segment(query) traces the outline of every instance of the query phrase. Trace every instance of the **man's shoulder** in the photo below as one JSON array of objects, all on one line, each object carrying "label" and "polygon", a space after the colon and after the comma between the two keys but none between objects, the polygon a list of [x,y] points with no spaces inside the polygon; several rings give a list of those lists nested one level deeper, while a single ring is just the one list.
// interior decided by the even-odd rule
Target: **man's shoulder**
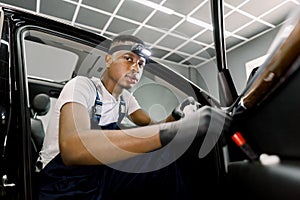
[{"label": "man's shoulder", "polygon": [[70,90],[74,91],[78,91],[93,92],[91,93],[95,92],[95,85],[91,79],[91,78],[84,76],[77,76],[68,81],[68,83],[64,86],[64,90],[66,90],[70,91]]},{"label": "man's shoulder", "polygon": [[85,82],[90,81],[93,79],[85,76],[79,75],[75,77],[70,80],[71,81],[87,81]]},{"label": "man's shoulder", "polygon": [[95,82],[92,80],[93,79],[85,76],[77,76],[73,78],[66,84],[76,84],[74,85],[82,84],[86,84],[91,85]]},{"label": "man's shoulder", "polygon": [[96,96],[96,88],[93,83],[90,79],[89,77],[81,76],[77,76],[73,78],[64,86],[61,96],[64,101],[77,102],[81,103],[84,105],[89,105],[94,103],[94,100]]}]

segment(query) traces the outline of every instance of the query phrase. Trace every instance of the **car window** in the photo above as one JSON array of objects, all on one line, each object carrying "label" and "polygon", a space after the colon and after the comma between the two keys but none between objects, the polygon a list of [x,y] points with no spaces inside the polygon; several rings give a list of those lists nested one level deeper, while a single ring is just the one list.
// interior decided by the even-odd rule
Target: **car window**
[{"label": "car window", "polygon": [[59,47],[64,45],[64,40],[59,39],[59,37],[46,33],[42,31],[32,30],[28,27],[23,33],[23,49],[25,64],[27,70],[27,74],[30,76],[36,77],[44,79],[48,79],[53,81],[60,82],[70,78],[75,68],[78,61],[78,55],[69,50]]},{"label": "car window", "polygon": [[[36,27],[26,27],[22,33],[23,55],[28,77],[32,77],[60,83],[65,83],[73,77],[79,75],[99,78],[104,71],[105,61],[104,59],[106,52],[99,48],[95,48],[95,44],[89,46],[88,43],[75,38],[44,29],[39,29]],[[136,86],[130,90],[136,97],[142,108],[149,113],[154,120],[160,121],[169,115],[173,108],[177,106],[187,94],[159,76],[154,74],[148,70],[144,70],[142,78]],[[47,115],[42,117],[46,128],[51,111]],[[158,62],[151,65],[160,65]],[[168,75],[172,78],[172,73]],[[160,68],[164,66],[159,66]]]},{"label": "car window", "polygon": [[66,80],[71,77],[74,70],[78,61],[78,56],[72,52],[59,48],[54,47],[49,45],[39,43],[27,40],[25,40],[26,62],[28,76],[43,78],[59,82]]},{"label": "car window", "polygon": [[103,53],[95,50],[90,46],[83,44],[83,42],[77,42],[73,39],[68,36],[55,32],[48,30],[42,29],[38,30],[37,27],[26,27],[22,33],[23,43],[23,54],[28,75],[39,78],[46,79],[56,82],[62,82],[67,81],[78,73],[78,68],[81,68],[81,65],[85,65],[89,69],[95,65],[97,60]]}]

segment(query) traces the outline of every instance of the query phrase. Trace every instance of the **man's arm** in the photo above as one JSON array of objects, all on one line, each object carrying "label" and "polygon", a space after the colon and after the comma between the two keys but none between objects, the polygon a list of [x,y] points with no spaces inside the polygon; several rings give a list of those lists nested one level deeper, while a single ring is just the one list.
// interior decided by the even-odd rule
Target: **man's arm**
[{"label": "man's arm", "polygon": [[159,136],[159,126],[143,127],[143,131],[138,128],[127,130],[91,130],[90,127],[89,115],[85,107],[78,103],[67,103],[62,107],[60,116],[59,129],[59,146],[62,158],[66,165],[89,165],[110,163],[126,159],[138,155],[138,154],[148,152],[161,147]]},{"label": "man's arm", "polygon": [[179,133],[176,144],[184,143],[188,138],[202,142],[207,133],[220,135],[222,131],[227,131],[231,122],[231,118],[222,110],[205,106],[201,108],[192,114],[178,121],[122,130],[94,130],[90,129],[89,115],[85,107],[78,103],[67,103],[62,107],[60,116],[59,129],[59,146],[62,158],[66,165],[92,165],[113,163],[119,161],[158,149],[168,144]]}]

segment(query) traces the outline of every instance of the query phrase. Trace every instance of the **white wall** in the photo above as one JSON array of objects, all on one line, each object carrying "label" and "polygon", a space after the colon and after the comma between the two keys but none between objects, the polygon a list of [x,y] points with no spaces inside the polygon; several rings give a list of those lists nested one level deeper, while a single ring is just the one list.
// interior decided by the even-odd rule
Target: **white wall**
[{"label": "white wall", "polygon": [[[246,63],[254,59],[266,55],[270,47],[280,28],[278,27],[248,42],[233,50],[227,52],[227,66],[231,74],[238,93],[239,94],[242,92],[246,85],[247,79],[248,78],[246,73],[245,66]],[[198,68],[199,73],[200,73],[209,87],[210,92],[215,98],[219,99],[217,78],[216,73],[217,75],[217,69],[216,64],[214,60]]]}]

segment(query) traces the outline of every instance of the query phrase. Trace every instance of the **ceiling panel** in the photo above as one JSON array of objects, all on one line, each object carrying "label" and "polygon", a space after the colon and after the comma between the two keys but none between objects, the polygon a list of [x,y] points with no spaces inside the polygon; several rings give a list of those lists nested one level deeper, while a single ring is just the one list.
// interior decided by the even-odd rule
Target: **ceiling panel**
[{"label": "ceiling panel", "polygon": [[159,28],[167,30],[169,30],[173,27],[172,26],[176,25],[176,24],[181,18],[175,15],[170,15],[160,12],[155,12],[155,13],[147,23],[149,25]]},{"label": "ceiling panel", "polygon": [[266,14],[261,16],[261,19],[265,21],[276,25],[282,23],[286,18],[287,17],[291,14],[291,12],[295,7],[296,6],[294,2],[287,1],[289,2],[285,2],[279,6],[274,7],[271,11]]},{"label": "ceiling panel", "polygon": [[135,24],[129,21],[125,21],[122,19],[114,18],[109,25],[107,29],[107,31],[114,33],[123,34],[127,33],[130,34],[134,32],[138,27],[138,24]]},{"label": "ceiling panel", "polygon": [[181,34],[186,37],[189,38],[193,37],[196,34],[203,30],[204,30],[204,28],[199,26],[192,25],[190,22],[184,21],[182,22],[184,23],[179,24],[175,29],[174,31],[178,33],[179,35]]},{"label": "ceiling panel", "polygon": [[46,0],[40,0],[40,6],[39,11],[44,14],[57,17],[64,20],[71,21],[73,17],[75,9],[76,9],[76,5],[72,4],[59,0],[50,0],[52,1]]},{"label": "ceiling panel", "polygon": [[[249,39],[256,36],[257,34],[265,31],[269,29],[269,27],[265,25],[260,23],[253,20],[253,21],[248,22],[247,26],[244,27],[240,29],[241,30],[236,33],[237,34],[241,36]],[[252,31],[250,31],[254,29],[257,30],[257,33]]]},{"label": "ceiling panel", "polygon": [[193,39],[200,42],[204,45],[203,46],[209,45],[213,43],[213,34],[212,30],[204,29],[204,30],[198,33],[202,33],[200,34],[196,37]]},{"label": "ceiling panel", "polygon": [[[99,29],[103,29],[106,23],[109,20],[109,16],[92,10],[86,9],[88,8],[81,8],[78,12],[77,18],[76,19],[76,23],[78,23],[94,27]],[[102,20],[99,20],[100,19]]]},{"label": "ceiling panel", "polygon": [[[225,16],[224,22],[225,20],[225,29],[230,32],[234,32],[234,31],[248,22],[252,20],[251,18],[240,13],[236,12],[235,12],[230,15],[226,17]],[[232,23],[233,20],[236,23]]]},{"label": "ceiling panel", "polygon": [[193,54],[199,50],[199,45],[193,42],[189,42],[182,47],[177,50],[184,52],[185,52],[189,54]]},{"label": "ceiling panel", "polygon": [[226,38],[226,48],[229,49],[230,49],[239,44],[243,42],[243,40],[230,36]]},{"label": "ceiling panel", "polygon": [[24,1],[16,0],[1,0],[0,2],[19,7],[30,10],[35,10],[36,8],[36,0],[28,0]]},{"label": "ceiling panel", "polygon": [[155,43],[158,39],[162,37],[164,33],[162,32],[160,32],[154,29],[146,28],[148,27],[144,27],[142,28],[137,32],[136,36],[149,43]]},{"label": "ceiling panel", "polygon": [[203,47],[203,51],[200,51],[197,55],[197,56],[202,58],[206,60],[207,60],[215,56],[215,52],[214,48],[208,47],[204,48]]},{"label": "ceiling panel", "polygon": [[251,0],[224,0],[224,4],[228,4],[233,6],[236,7],[240,6],[241,4],[249,2]]},{"label": "ceiling panel", "polygon": [[[141,23],[143,23],[146,19],[153,11],[154,10],[148,7],[137,3],[133,1],[124,1],[124,2],[118,11],[117,14],[123,17],[137,21]],[[132,12],[129,12],[130,11]]]},{"label": "ceiling panel", "polygon": [[[275,0],[263,1],[263,4],[261,0],[251,0],[250,2],[241,7],[241,10],[248,13],[254,16],[259,16],[263,14],[267,11],[269,11],[273,9],[276,5],[281,5],[281,4],[289,1],[284,0]],[[257,6],[254,6],[255,5]]]},{"label": "ceiling panel", "polygon": [[[206,23],[211,24],[211,11],[210,4],[208,0],[203,0],[205,1],[201,1],[203,2],[201,3],[196,7],[192,11],[190,16],[191,16]],[[200,0],[199,2],[201,2]]]},{"label": "ceiling panel", "polygon": [[[92,7],[95,8],[111,13],[113,13],[115,9],[119,3],[119,0],[111,0],[107,1],[103,0],[79,0],[83,5],[87,5]],[[48,1],[50,0],[46,0]]]}]

